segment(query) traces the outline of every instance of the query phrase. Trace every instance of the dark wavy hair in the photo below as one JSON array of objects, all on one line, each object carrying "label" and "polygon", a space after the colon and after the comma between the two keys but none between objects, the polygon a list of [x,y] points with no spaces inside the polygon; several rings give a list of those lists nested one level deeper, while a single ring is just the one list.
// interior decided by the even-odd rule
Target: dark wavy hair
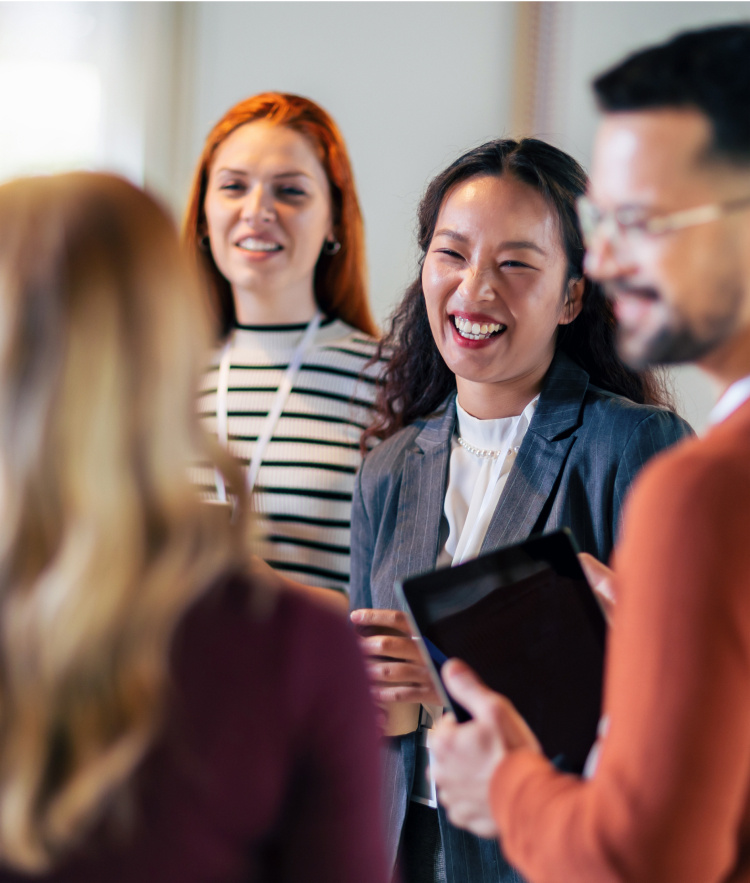
[{"label": "dark wavy hair", "polygon": [[[567,280],[583,279],[584,246],[575,204],[576,198],[586,190],[587,178],[581,166],[570,156],[544,141],[527,137],[519,141],[507,139],[491,141],[462,155],[429,184],[418,209],[418,242],[421,249],[419,272],[391,317],[389,329],[380,342],[376,359],[390,353],[375,403],[376,418],[363,437],[363,445],[371,438],[387,438],[406,425],[435,411],[456,386],[455,376],[442,359],[430,330],[422,286],[421,271],[434,231],[440,209],[451,187],[474,177],[510,175],[533,188],[543,196],[557,217],[568,263]],[[672,407],[672,401],[662,373],[652,370],[635,372],[623,363],[616,353],[615,342],[616,323],[612,310],[599,285],[586,278],[580,314],[573,322],[558,328],[556,346],[587,371],[594,385],[638,402]]]}]

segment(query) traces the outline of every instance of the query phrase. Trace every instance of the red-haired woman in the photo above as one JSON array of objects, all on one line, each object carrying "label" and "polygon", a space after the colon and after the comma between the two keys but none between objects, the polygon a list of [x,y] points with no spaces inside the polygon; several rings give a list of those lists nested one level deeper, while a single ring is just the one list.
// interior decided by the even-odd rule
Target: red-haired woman
[{"label": "red-haired woman", "polygon": [[[273,567],[304,584],[347,592],[349,580],[350,514],[354,476],[360,460],[359,437],[370,421],[378,367],[364,367],[374,353],[376,329],[367,302],[363,225],[348,154],[338,127],[325,111],[306,97],[271,92],[247,98],[229,110],[209,133],[195,175],[184,228],[185,241],[205,266],[221,345],[206,377],[200,399],[201,415],[244,466],[258,522],[257,552]],[[226,490],[208,466],[196,478],[208,494],[225,500]]]}]

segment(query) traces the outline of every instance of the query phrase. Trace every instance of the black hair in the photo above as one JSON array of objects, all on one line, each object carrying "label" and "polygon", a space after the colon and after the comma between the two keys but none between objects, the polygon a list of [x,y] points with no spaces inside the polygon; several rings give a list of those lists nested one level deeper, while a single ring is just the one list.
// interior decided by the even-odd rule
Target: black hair
[{"label": "black hair", "polygon": [[596,79],[593,86],[600,108],[606,112],[634,111],[661,108],[694,108],[704,114],[712,125],[713,139],[708,151],[711,156],[740,165],[750,164],[750,23],[739,23],[680,33],[666,42],[635,53]]},{"label": "black hair", "polygon": [[[421,251],[418,274],[391,317],[389,329],[380,342],[375,359],[385,354],[390,356],[377,394],[375,420],[363,437],[363,446],[370,437],[386,438],[418,418],[432,413],[456,387],[455,376],[442,359],[430,330],[421,281],[421,269],[433,235],[439,212],[449,190],[458,183],[483,175],[510,175],[538,191],[552,208],[559,222],[563,246],[567,259],[567,281],[583,278],[584,245],[574,202],[586,190],[587,178],[581,166],[567,154],[542,140],[527,138],[519,141],[504,139],[489,142],[462,155],[429,184],[418,209],[418,241]],[[627,367],[617,355],[615,344],[616,323],[612,310],[599,285],[586,278],[581,312],[573,322],[558,328],[556,346],[587,371],[593,384],[641,403],[670,405],[670,398],[659,376],[652,371],[636,372]]]}]

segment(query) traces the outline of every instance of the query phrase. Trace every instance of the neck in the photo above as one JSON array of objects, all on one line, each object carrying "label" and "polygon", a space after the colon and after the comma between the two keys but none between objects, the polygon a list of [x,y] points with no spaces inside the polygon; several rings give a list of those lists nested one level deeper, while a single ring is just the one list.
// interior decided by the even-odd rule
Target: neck
[{"label": "neck", "polygon": [[233,298],[237,323],[243,325],[266,325],[299,324],[309,322],[315,314],[317,306],[311,285],[293,289],[286,289],[276,292],[260,292],[233,289]]},{"label": "neck", "polygon": [[494,383],[482,383],[469,381],[460,377],[456,376],[458,401],[463,409],[472,416],[481,419],[495,419],[520,415],[524,409],[539,393],[549,365],[545,365],[544,370],[539,370],[524,376]]},{"label": "neck", "polygon": [[735,334],[730,340],[698,361],[697,365],[711,378],[718,387],[719,395],[723,394],[734,382],[750,375],[750,326]]}]

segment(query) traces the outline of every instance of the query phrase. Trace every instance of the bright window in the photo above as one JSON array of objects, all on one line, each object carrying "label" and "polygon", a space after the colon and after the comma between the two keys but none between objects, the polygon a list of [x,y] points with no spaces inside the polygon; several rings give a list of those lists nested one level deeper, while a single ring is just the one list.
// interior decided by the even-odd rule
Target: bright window
[{"label": "bright window", "polygon": [[100,147],[101,89],[100,75],[96,66],[89,62],[0,61],[0,148],[0,179],[6,179],[15,175],[57,171],[94,166],[98,160]]}]

